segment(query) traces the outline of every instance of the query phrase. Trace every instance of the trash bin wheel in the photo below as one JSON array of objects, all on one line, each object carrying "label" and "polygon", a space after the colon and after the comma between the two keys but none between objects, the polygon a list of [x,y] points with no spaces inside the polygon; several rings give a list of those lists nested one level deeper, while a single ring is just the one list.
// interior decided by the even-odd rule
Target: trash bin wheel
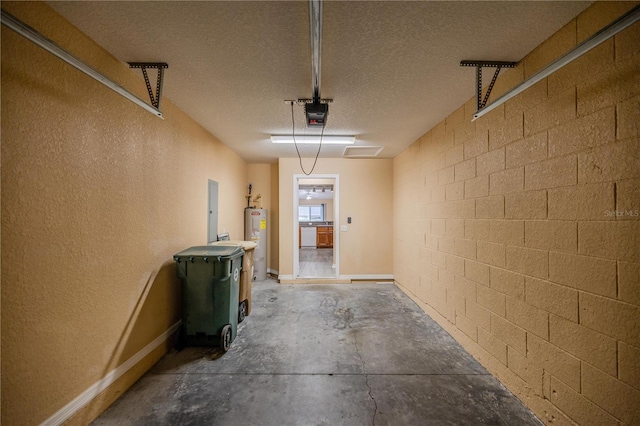
[{"label": "trash bin wheel", "polygon": [[247,302],[246,300],[239,303],[238,316],[238,321],[239,323],[243,321],[245,319],[247,310]]},{"label": "trash bin wheel", "polygon": [[224,352],[228,351],[230,347],[232,339],[232,330],[230,325],[225,325],[222,329],[220,337],[220,346]]}]

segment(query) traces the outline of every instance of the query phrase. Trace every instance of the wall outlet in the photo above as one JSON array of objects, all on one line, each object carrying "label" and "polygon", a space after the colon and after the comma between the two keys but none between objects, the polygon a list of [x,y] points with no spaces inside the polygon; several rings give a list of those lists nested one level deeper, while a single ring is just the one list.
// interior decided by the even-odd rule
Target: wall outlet
[{"label": "wall outlet", "polygon": [[341,225],[341,229],[340,227],[341,232],[347,232],[348,228],[347,225]]}]

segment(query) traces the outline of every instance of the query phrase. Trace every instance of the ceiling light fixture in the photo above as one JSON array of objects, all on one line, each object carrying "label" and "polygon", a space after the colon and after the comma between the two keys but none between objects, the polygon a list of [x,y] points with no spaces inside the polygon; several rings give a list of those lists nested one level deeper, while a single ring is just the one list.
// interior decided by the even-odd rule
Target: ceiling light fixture
[{"label": "ceiling light fixture", "polygon": [[[323,144],[328,144],[351,145],[355,143],[355,136],[322,136],[322,138],[318,135],[306,135],[302,136],[295,136],[295,143],[300,144],[319,144],[321,140]],[[294,143],[294,139],[292,135],[271,135],[271,142],[277,144],[283,144],[287,143],[292,144]]]}]

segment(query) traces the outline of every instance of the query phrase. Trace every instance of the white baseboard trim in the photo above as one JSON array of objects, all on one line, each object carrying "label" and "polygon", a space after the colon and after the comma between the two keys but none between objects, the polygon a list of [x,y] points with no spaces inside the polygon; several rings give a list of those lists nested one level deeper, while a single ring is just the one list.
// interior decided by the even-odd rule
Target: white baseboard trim
[{"label": "white baseboard trim", "polygon": [[279,272],[278,271],[278,270],[268,268],[267,271],[267,273],[274,275],[276,275],[277,276]]},{"label": "white baseboard trim", "polygon": [[278,278],[280,280],[292,280],[294,279],[293,275],[279,275]]},{"label": "white baseboard trim", "polygon": [[43,422],[42,425],[61,425],[78,411],[111,385],[130,369],[164,342],[176,331],[183,322],[179,320],[168,329],[132,357],[106,375],[105,377],[94,384],[48,419]]},{"label": "white baseboard trim", "polygon": [[[392,274],[356,274],[354,275],[341,275],[336,279],[343,280],[358,280],[375,281],[381,283],[385,283],[393,284],[394,278]],[[282,275],[278,276],[278,280],[294,280],[293,275]],[[303,280],[306,278],[297,278]]]},{"label": "white baseboard trim", "polygon": [[356,274],[354,275],[340,275],[340,279],[362,280],[373,281],[380,281],[392,283],[394,278],[392,274]]}]

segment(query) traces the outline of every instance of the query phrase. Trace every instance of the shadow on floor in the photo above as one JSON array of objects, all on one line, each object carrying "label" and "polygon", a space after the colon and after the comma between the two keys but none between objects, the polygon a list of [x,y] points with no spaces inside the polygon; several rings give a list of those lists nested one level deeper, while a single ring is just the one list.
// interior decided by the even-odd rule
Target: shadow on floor
[{"label": "shadow on floor", "polygon": [[311,285],[297,286],[279,285],[271,280],[254,283],[252,314],[239,326],[238,336],[224,356],[217,348],[187,348],[169,353],[93,424],[100,425],[144,424],[197,425],[204,424],[227,425],[402,425],[406,424],[541,425],[534,415],[479,364],[449,335],[392,284]]}]

